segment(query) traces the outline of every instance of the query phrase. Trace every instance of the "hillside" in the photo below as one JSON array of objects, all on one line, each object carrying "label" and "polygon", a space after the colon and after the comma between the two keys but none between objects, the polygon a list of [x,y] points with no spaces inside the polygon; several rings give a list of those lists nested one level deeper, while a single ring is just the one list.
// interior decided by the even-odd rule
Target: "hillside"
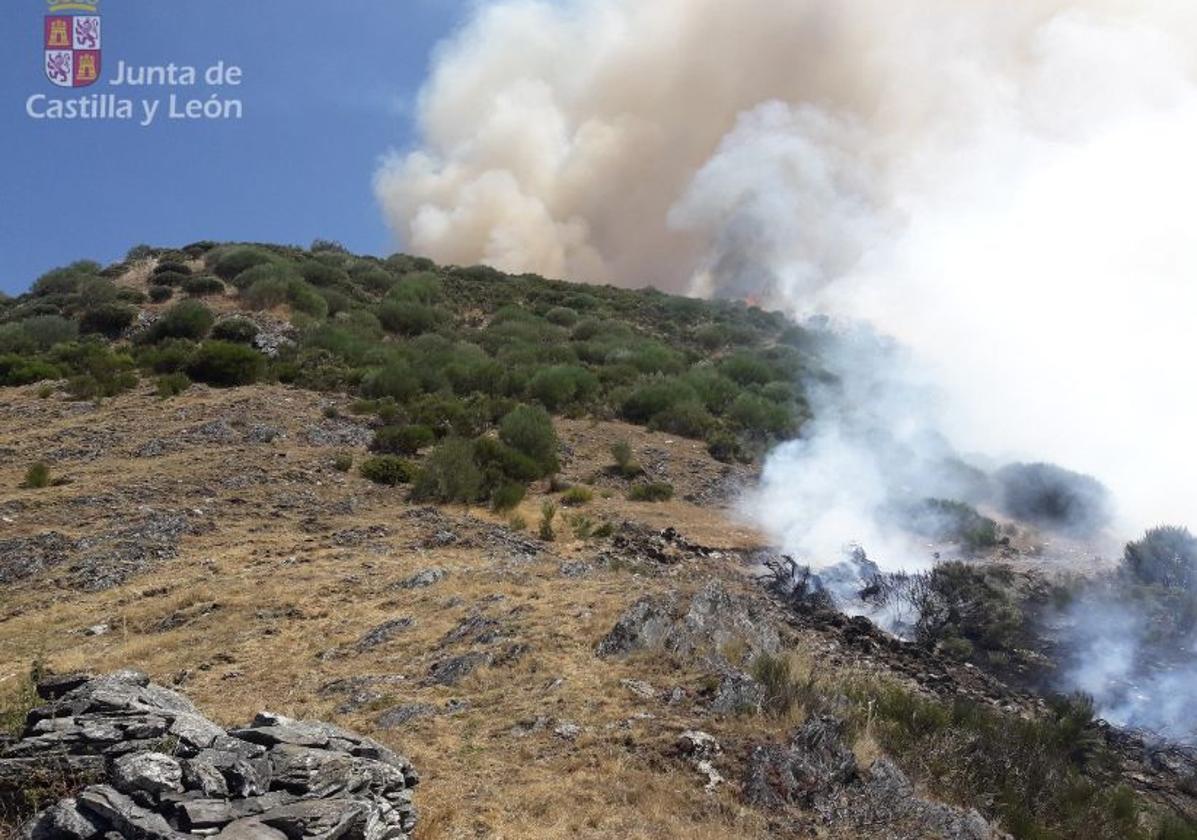
[{"label": "hillside", "polygon": [[[417,838],[998,837],[1191,838],[1197,763],[1190,754],[1100,724],[1082,701],[1042,697],[1017,680],[1022,636],[1002,625],[1011,656],[999,667],[996,620],[973,627],[956,615],[941,635],[904,643],[763,574],[785,562],[734,510],[739,490],[754,483],[768,447],[797,435],[812,415],[800,383],[822,378],[821,337],[747,305],[509,276],[483,268],[442,268],[412,257],[358,258],[327,242],[308,249],[202,243],[177,251],[137,248],[118,266],[75,265],[37,280],[30,294],[0,303],[0,724],[15,735],[30,705],[32,675],[136,668],[185,693],[219,726],[241,725],[262,710],[344,726],[402,752],[419,770]],[[1021,548],[1025,530],[1001,541],[997,523],[963,504],[938,503],[962,523],[953,536],[977,571],[969,604],[1052,595]],[[9,830],[57,790],[0,799]]]}]

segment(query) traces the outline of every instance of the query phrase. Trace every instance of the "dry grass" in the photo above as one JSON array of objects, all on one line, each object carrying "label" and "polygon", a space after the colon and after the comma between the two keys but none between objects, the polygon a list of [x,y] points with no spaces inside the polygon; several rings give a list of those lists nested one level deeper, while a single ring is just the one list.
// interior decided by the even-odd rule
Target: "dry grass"
[{"label": "dry grass", "polygon": [[[146,511],[183,511],[202,528],[183,537],[176,558],[113,589],[89,594],[60,586],[61,567],[10,587],[0,608],[0,678],[23,673],[40,657],[55,671],[140,667],[161,683],[180,685],[212,719],[231,726],[262,710],[329,720],[371,735],[410,755],[425,776],[417,800],[423,814],[419,838],[765,837],[761,816],[738,805],[733,785],[707,795],[699,775],[672,754],[678,733],[696,725],[717,730],[724,722],[695,719],[690,702],[671,706],[636,697],[619,684],[625,677],[695,693],[705,676],[649,654],[625,662],[598,660],[592,648],[635,598],[720,574],[734,581],[742,573],[716,558],[654,577],[601,568],[583,577],[562,577],[561,563],[594,559],[598,546],[564,533],[533,561],[515,557],[485,539],[486,530],[507,520],[484,509],[446,508],[442,513],[467,542],[429,548],[426,539],[440,527],[410,514],[401,490],[383,489],[333,469],[333,457],[347,447],[307,445],[304,429],[321,422],[324,397],[280,387],[217,391],[199,387],[163,404],[148,386],[87,411],[56,399],[38,400],[32,388],[0,391],[0,419],[15,455],[0,466],[0,540],[56,530],[75,538],[102,532]],[[563,421],[560,434],[573,451],[566,468],[569,480],[601,473],[609,460],[609,440],[628,437],[646,462],[645,449],[668,452],[668,468],[681,496],[722,474],[697,442],[673,441],[621,424]],[[602,478],[585,512],[597,522],[631,520],[679,527],[689,538],[721,548],[751,545],[759,538],[718,511],[678,500],[662,505],[631,505],[617,492],[604,499]],[[479,669],[454,687],[432,684],[425,678],[433,661],[477,648],[475,643],[440,646],[445,635],[474,613],[496,622],[503,638],[487,649],[523,644],[528,651],[514,663]],[[181,441],[183,431],[225,417],[237,432],[255,423],[275,424],[287,434],[281,442],[190,445],[161,457],[137,457],[135,451],[150,439]],[[347,695],[322,691],[330,682],[364,676],[391,676],[380,700],[349,713],[337,712]],[[465,702],[461,711],[413,720],[399,730],[380,730],[378,713],[400,703],[428,703],[443,709],[450,700]],[[18,489],[20,466],[37,455],[72,482],[31,495]],[[413,619],[412,629],[360,654],[351,648],[367,630],[402,615]],[[448,569],[449,577],[428,589],[402,589],[393,585],[432,565]],[[726,720],[730,738],[768,733],[787,721]],[[356,545],[337,544],[334,533],[382,525],[387,532]],[[534,523],[546,492],[540,487],[517,511]],[[564,720],[582,726],[583,734],[571,743],[552,732]],[[81,628],[103,622],[112,628],[105,636],[84,636]],[[549,725],[527,729],[540,716]],[[344,647],[344,656],[320,656]]]}]

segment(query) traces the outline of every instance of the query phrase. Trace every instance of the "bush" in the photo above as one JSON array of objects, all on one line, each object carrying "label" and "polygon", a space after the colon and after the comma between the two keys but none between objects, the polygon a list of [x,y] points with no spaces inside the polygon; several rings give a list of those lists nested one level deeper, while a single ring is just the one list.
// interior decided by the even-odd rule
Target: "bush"
[{"label": "bush", "polygon": [[695,400],[678,403],[652,417],[650,427],[657,430],[690,438],[704,439],[716,422],[702,404]]},{"label": "bush", "polygon": [[43,462],[38,462],[30,466],[27,470],[23,481],[20,486],[27,489],[42,489],[50,486],[51,482],[50,468]]},{"label": "bush", "polygon": [[186,277],[191,275],[192,271],[185,263],[177,261],[165,260],[157,264],[153,270],[151,276],[156,278],[165,274],[174,274]]},{"label": "bush", "polygon": [[696,401],[697,395],[692,387],[675,378],[664,378],[649,381],[636,388],[623,403],[621,410],[624,417],[633,423],[646,424],[655,416],[681,403]]},{"label": "bush", "polygon": [[750,393],[742,393],[737,397],[728,410],[728,417],[748,432],[766,438],[792,438],[798,431],[798,425],[792,410],[787,405],[780,405],[760,396]]},{"label": "bush", "polygon": [[256,381],[263,375],[265,368],[265,361],[263,356],[254,350],[243,345],[224,341],[215,340],[204,342],[191,359],[187,366],[187,373],[194,380],[220,387],[231,387],[251,384]]},{"label": "bush", "polygon": [[432,430],[426,426],[418,425],[384,427],[376,431],[371,446],[372,451],[394,454],[407,455],[415,455],[422,449],[431,445],[436,441],[436,436]]},{"label": "bush", "polygon": [[101,271],[101,265],[92,261],[82,260],[64,267],[52,270],[38,278],[32,286],[31,293],[36,296],[68,295],[75,292],[83,280],[96,275]]},{"label": "bush", "polygon": [[707,439],[707,451],[713,458],[724,463],[731,463],[737,461],[750,461],[750,456],[740,441],[734,434],[724,431],[715,431]]},{"label": "bush", "polygon": [[402,301],[388,300],[378,309],[378,317],[384,329],[389,332],[402,335],[413,336],[435,331],[441,324],[449,320],[449,314],[440,308],[413,301]]},{"label": "bush", "polygon": [[165,272],[165,273],[153,276],[153,281],[155,284],[167,287],[182,287],[184,283],[191,279],[191,275],[172,272]]},{"label": "bush", "polygon": [[360,473],[363,477],[375,483],[390,486],[395,486],[410,483],[416,475],[416,470],[411,463],[401,458],[390,455],[379,455],[368,459],[361,464]]},{"label": "bush", "polygon": [[519,406],[504,417],[499,426],[500,439],[509,446],[525,455],[538,465],[541,476],[556,472],[558,468],[557,450],[558,446],[558,439],[550,417],[544,409],[539,407]]},{"label": "bush", "polygon": [[166,285],[154,285],[149,287],[148,293],[150,301],[154,303],[161,303],[170,299],[174,293],[174,289]]},{"label": "bush", "polygon": [[762,652],[754,658],[751,668],[752,677],[763,687],[763,708],[767,713],[780,717],[788,714],[801,697],[801,690],[791,671],[790,657]]},{"label": "bush", "polygon": [[666,482],[649,482],[635,485],[629,490],[627,498],[631,501],[644,502],[660,502],[667,501],[673,498],[674,492],[673,486]]},{"label": "bush", "polygon": [[572,309],[565,307],[554,307],[545,314],[545,319],[551,323],[564,327],[573,327],[578,321],[579,317],[577,312]]},{"label": "bush", "polygon": [[529,382],[528,391],[530,396],[541,403],[550,411],[557,411],[570,404],[585,402],[591,398],[598,389],[598,380],[588,371],[575,365],[559,365],[539,370]]},{"label": "bush", "polygon": [[1197,539],[1184,527],[1162,526],[1149,530],[1140,540],[1126,544],[1122,564],[1123,571],[1135,580],[1143,584],[1187,591],[1197,590]]},{"label": "bush", "polygon": [[5,387],[26,385],[45,380],[62,378],[62,371],[56,366],[47,361],[15,354],[0,355],[0,385]]},{"label": "bush", "polygon": [[420,393],[420,381],[405,362],[394,362],[366,376],[362,384],[362,391],[365,396],[376,399],[388,397],[399,402],[407,402]]},{"label": "bush", "polygon": [[327,316],[329,308],[324,296],[306,282],[297,279],[289,282],[287,289],[287,300],[294,311],[299,312],[317,319],[322,319]]},{"label": "bush", "polygon": [[593,499],[594,494],[592,490],[585,487],[576,486],[568,489],[561,497],[561,504],[566,507],[575,507],[584,505],[590,503]]},{"label": "bush", "polygon": [[354,457],[352,453],[346,452],[341,452],[336,455],[333,462],[333,468],[338,471],[345,473],[349,472],[353,465],[354,461]]},{"label": "bush", "polygon": [[996,546],[999,542],[998,527],[995,521],[980,514],[971,506],[960,502],[938,499],[926,499],[921,502],[907,507],[903,512],[903,523],[907,529],[916,534],[935,540],[948,540],[961,543],[972,549]]},{"label": "bush", "polygon": [[158,377],[156,386],[158,396],[164,399],[181,394],[190,388],[191,382],[188,376],[180,372],[176,372]]},{"label": "bush", "polygon": [[641,474],[643,470],[639,463],[635,460],[631,445],[625,440],[619,440],[611,445],[611,451],[618,472],[625,477],[632,478]]},{"label": "bush", "polygon": [[57,315],[46,314],[33,316],[13,323],[0,325],[0,353],[16,353],[27,354],[48,350],[56,345],[73,341],[79,336],[78,324],[74,321]]},{"label": "bush", "polygon": [[556,506],[550,501],[547,500],[542,503],[541,516],[538,531],[538,535],[541,540],[550,542],[555,540],[556,534],[553,525],[557,510]]},{"label": "bush", "polygon": [[287,301],[289,292],[289,281],[280,277],[269,276],[257,279],[242,291],[241,296],[248,306],[258,310],[271,309],[281,305]]},{"label": "bush", "polygon": [[[233,280],[252,268],[276,262],[277,258],[270,252],[250,246],[234,246],[209,253],[209,261],[211,269],[216,276],[227,281]],[[238,282],[239,289],[246,287]]]},{"label": "bush", "polygon": [[495,488],[491,496],[492,508],[497,512],[505,512],[514,510],[525,497],[527,491],[524,485],[512,482],[506,482]]},{"label": "bush", "polygon": [[342,269],[316,260],[309,260],[299,265],[299,272],[305,281],[314,286],[321,287],[337,286],[349,282],[349,274]]},{"label": "bush", "polygon": [[183,290],[189,295],[199,297],[203,296],[224,294],[225,286],[219,279],[209,276],[201,276],[187,279],[182,285]]},{"label": "bush", "polygon": [[117,303],[108,303],[87,311],[80,317],[80,330],[85,333],[99,333],[111,338],[117,337],[136,320],[137,310],[133,307]]},{"label": "bush", "polygon": [[1111,516],[1111,501],[1107,490],[1096,478],[1044,463],[1011,464],[998,471],[995,476],[998,486],[1001,506],[1008,515],[1035,524],[1078,534],[1092,533],[1109,523]]},{"label": "bush", "polygon": [[212,337],[218,340],[235,343],[252,345],[260,330],[256,323],[248,318],[240,317],[233,317],[218,322],[212,330]]},{"label": "bush", "polygon": [[391,286],[387,294],[387,300],[414,302],[427,305],[434,304],[442,297],[442,284],[437,275],[431,272],[419,272],[404,276],[399,282]]},{"label": "bush", "polygon": [[166,338],[180,338],[194,340],[200,340],[207,335],[215,320],[211,311],[202,303],[192,300],[185,300],[175,304],[165,311],[146,333],[146,339],[156,342]]},{"label": "bush", "polygon": [[420,501],[456,502],[467,503],[477,501],[481,495],[483,475],[474,462],[474,450],[472,442],[461,438],[447,438],[429,454],[413,490],[413,498]]}]

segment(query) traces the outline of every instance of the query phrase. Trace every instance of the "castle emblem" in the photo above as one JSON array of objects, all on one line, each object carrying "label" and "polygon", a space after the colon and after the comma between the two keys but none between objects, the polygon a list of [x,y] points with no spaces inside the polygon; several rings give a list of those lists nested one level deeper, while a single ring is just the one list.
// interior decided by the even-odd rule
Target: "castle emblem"
[{"label": "castle emblem", "polygon": [[97,14],[98,0],[49,0],[51,13],[44,18],[44,66],[47,77],[56,86],[69,88],[86,87],[98,81],[101,70],[101,16]]}]

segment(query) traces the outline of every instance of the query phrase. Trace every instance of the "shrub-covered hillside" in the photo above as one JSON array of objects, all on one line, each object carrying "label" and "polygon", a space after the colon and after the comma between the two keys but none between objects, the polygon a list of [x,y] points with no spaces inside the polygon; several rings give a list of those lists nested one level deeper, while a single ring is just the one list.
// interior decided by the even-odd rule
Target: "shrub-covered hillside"
[{"label": "shrub-covered hillside", "polygon": [[[782,316],[734,302],[707,302],[659,293],[570,284],[530,275],[510,276],[486,267],[448,268],[402,254],[383,259],[353,256],[335,243],[315,242],[311,249],[204,242],[173,251],[139,246],[114,266],[82,261],[45,274],[21,297],[0,300],[0,386],[42,383],[47,395],[60,386],[79,400],[113,396],[152,376],[164,398],[182,392],[194,380],[225,388],[272,380],[314,390],[348,392],[360,397],[354,408],[381,420],[372,472],[389,483],[416,482],[415,493],[426,498],[483,500],[555,471],[555,440],[547,414],[617,418],[705,442],[720,460],[751,460],[772,442],[796,435],[808,413],[797,383],[804,365],[804,334]],[[261,341],[260,330],[281,320],[289,323],[282,341]],[[436,447],[419,476],[403,459]]]}]

